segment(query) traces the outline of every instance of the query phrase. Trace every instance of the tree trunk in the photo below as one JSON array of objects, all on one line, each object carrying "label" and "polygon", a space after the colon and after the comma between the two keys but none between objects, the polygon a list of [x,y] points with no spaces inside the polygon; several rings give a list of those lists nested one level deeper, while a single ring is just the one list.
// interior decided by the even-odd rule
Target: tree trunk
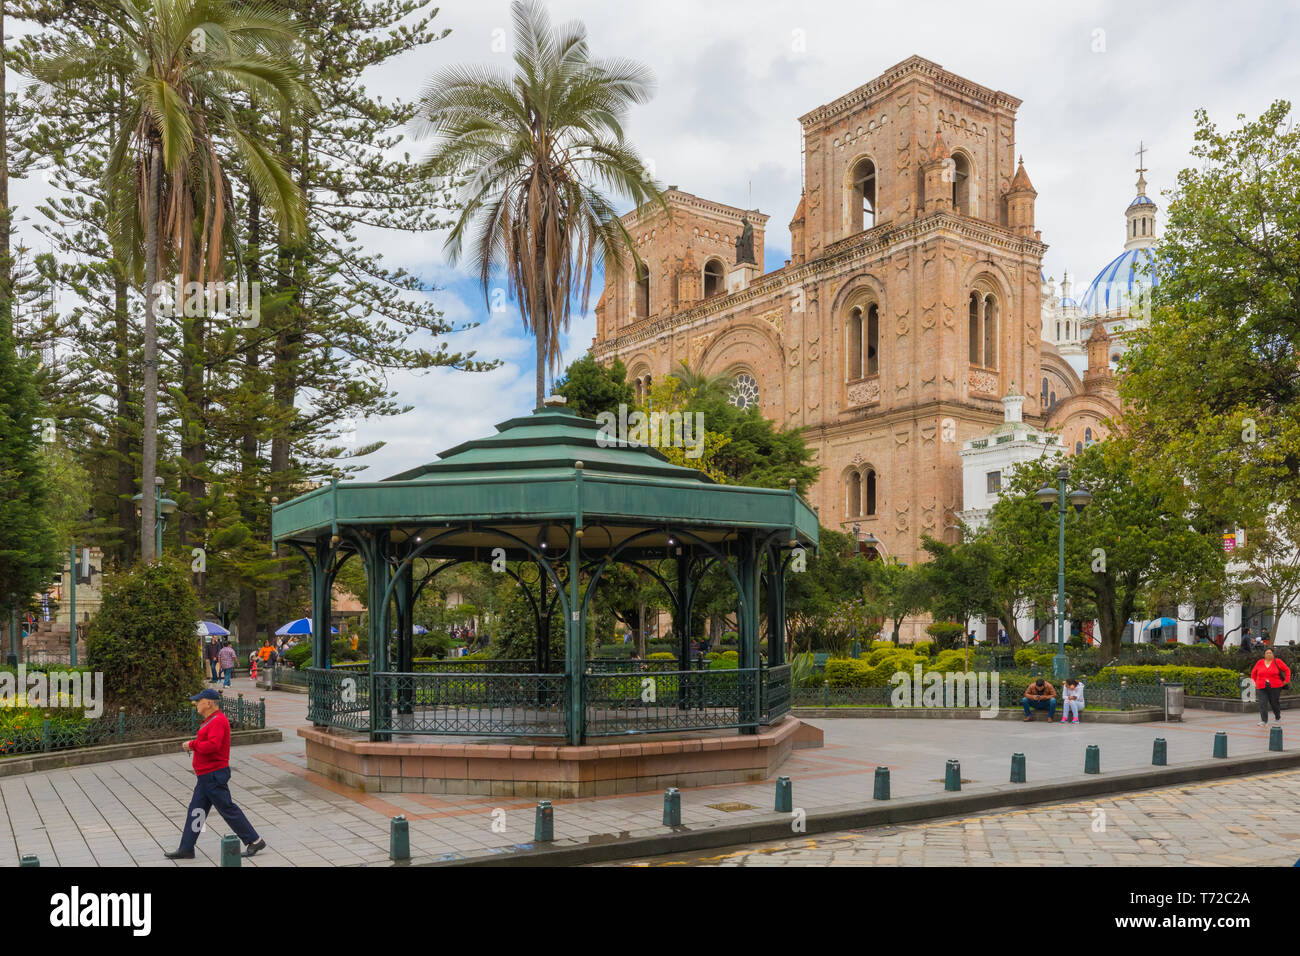
[{"label": "tree trunk", "polygon": [[[240,583],[237,632],[239,642],[246,646],[254,644],[258,633],[258,597],[256,589],[250,584]],[[254,190],[250,190],[248,214],[249,248],[248,252],[250,289],[260,279],[260,203]],[[257,471],[258,436],[255,421],[250,412],[247,417],[241,439],[241,471],[244,476],[256,475]],[[250,387],[256,384],[260,359],[254,336],[250,336],[250,344],[244,355],[244,382]],[[255,495],[246,493],[240,496],[241,517],[246,527],[253,529],[257,527],[258,502]]]},{"label": "tree trunk", "polygon": [[141,491],[141,555],[144,563],[155,563],[159,557],[155,552],[156,517],[155,512],[155,478],[157,473],[158,353],[155,309],[159,251],[158,214],[161,168],[160,144],[150,141],[149,146],[146,209],[144,357],[143,386],[143,413]]},{"label": "tree trunk", "polygon": [[545,400],[545,384],[546,356],[549,348],[547,340],[547,321],[538,322],[536,312],[534,312],[534,320],[536,329],[537,351],[536,378],[535,382],[536,392],[536,408],[543,408]]},{"label": "tree trunk", "polygon": [[638,652],[643,660],[646,656],[646,606],[644,601],[638,601]]},{"label": "tree trunk", "polygon": [[121,543],[118,550],[119,562],[128,567],[136,557],[136,523],[131,498],[135,491],[134,449],[129,424],[133,419],[131,405],[131,376],[128,361],[129,347],[128,286],[125,274],[119,270],[114,274],[114,386],[116,395],[115,444],[118,469],[117,474],[117,523],[121,531]]}]

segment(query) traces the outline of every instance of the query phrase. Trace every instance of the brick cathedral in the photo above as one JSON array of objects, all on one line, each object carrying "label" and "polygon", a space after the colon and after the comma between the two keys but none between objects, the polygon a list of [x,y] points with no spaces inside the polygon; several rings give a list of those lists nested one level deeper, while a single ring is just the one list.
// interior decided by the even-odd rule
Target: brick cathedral
[{"label": "brick cathedral", "polygon": [[988,434],[1004,420],[1003,396],[1021,392],[1025,421],[1060,433],[1067,450],[1086,433],[1099,439],[1118,410],[1108,357],[1114,346],[1100,321],[1086,343],[1089,371],[1077,375],[1051,341],[1043,341],[1045,245],[1034,221],[1036,192],[1015,150],[1015,116],[1021,100],[965,79],[914,56],[857,89],[802,116],[804,191],[790,225],[791,257],[781,269],[762,274],[767,216],[668,188],[670,214],[649,206],[623,217],[641,263],[605,280],[592,352],[598,361],[622,360],[639,388],[686,363],[695,372],[730,378],[734,404],[756,406],[776,423],[802,429],[823,470],[811,497],[825,526],[876,538],[883,553],[909,563],[917,558],[923,532],[953,543],[963,502],[961,444]]}]

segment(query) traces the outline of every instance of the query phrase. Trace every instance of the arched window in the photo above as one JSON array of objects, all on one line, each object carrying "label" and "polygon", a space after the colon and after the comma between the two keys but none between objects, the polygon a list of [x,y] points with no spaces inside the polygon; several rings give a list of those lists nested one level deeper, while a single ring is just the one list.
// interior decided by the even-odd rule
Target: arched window
[{"label": "arched window", "polygon": [[876,509],[877,487],[877,477],[874,469],[867,469],[865,476],[865,514],[868,516],[873,516],[877,513]]},{"label": "arched window", "polygon": [[860,474],[855,470],[848,475],[846,485],[846,514],[850,517],[858,517],[862,515],[862,486]]},{"label": "arched window", "polygon": [[704,267],[704,284],[703,294],[706,299],[725,292],[725,283],[724,268],[722,262],[717,259],[710,259]]},{"label": "arched window", "polygon": [[1056,395],[1053,390],[1050,395],[1050,406],[1054,406],[1057,400]]},{"label": "arched window", "polygon": [[850,313],[847,325],[846,357],[847,361],[847,378],[851,381],[863,378],[863,316],[860,308],[855,307]]},{"label": "arched window", "polygon": [[643,263],[639,263],[636,272],[636,318],[643,318],[648,317],[650,313],[650,281],[648,267]]},{"label": "arched window", "polygon": [[997,299],[990,294],[985,296],[984,305],[984,366],[991,369],[997,368],[998,324],[999,320]]},{"label": "arched window", "polygon": [[980,327],[980,298],[978,293],[972,292],[969,301],[969,362],[973,365],[979,365],[981,356],[981,345],[982,339]]},{"label": "arched window", "polygon": [[1085,443],[1085,447],[1091,444],[1093,440],[1092,431],[1090,427],[1085,429],[1085,435],[1084,439]]},{"label": "arched window", "polygon": [[876,375],[879,371],[878,351],[879,339],[879,319],[878,308],[875,303],[868,307],[866,329],[866,375]]},{"label": "arched window", "polygon": [[991,369],[997,368],[997,353],[999,312],[996,297],[990,293],[971,292],[968,311],[969,331],[969,346],[970,364]]},{"label": "arched window", "polygon": [[1049,381],[1047,378],[1043,378],[1042,383],[1041,398],[1041,402],[1045,407],[1048,403],[1049,393]]},{"label": "arched window", "polygon": [[970,216],[972,212],[970,198],[971,170],[970,162],[962,152],[955,152],[952,156],[953,169],[952,198],[953,209],[960,214]]},{"label": "arched window", "polygon": [[875,167],[871,160],[864,158],[855,165],[851,174],[850,207],[850,223],[854,232],[872,228],[875,224],[876,216],[876,194],[877,188]]},{"label": "arched window", "polygon": [[1059,342],[1061,338],[1061,325],[1059,321],[1056,324],[1056,336]]},{"label": "arched window", "polygon": [[1083,447],[1081,442],[1076,442],[1075,450],[1076,454],[1081,453]]}]

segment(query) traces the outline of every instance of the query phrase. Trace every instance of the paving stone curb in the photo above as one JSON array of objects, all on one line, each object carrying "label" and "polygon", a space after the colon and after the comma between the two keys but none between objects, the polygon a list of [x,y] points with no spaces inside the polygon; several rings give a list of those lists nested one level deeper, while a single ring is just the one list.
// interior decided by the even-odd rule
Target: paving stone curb
[{"label": "paving stone curb", "polygon": [[[836,810],[806,814],[805,829],[796,834],[791,828],[791,815],[773,813],[760,820],[695,829],[685,826],[667,830],[663,828],[626,832],[587,842],[564,838],[544,847],[528,844],[460,858],[428,858],[411,861],[420,866],[570,866],[725,847],[827,832],[910,823],[1000,809],[1018,809],[1030,805],[1117,794],[1244,775],[1282,771],[1300,767],[1300,751],[1256,754],[1233,758],[1212,759],[1177,766],[1145,768],[1047,784],[1005,784],[976,790],[892,799]],[[567,809],[563,803],[556,807],[556,816],[562,818]],[[798,779],[794,779],[795,802],[798,806]]]},{"label": "paving stone curb", "polygon": [[[180,744],[191,736],[180,736],[143,741],[65,750],[25,757],[0,760],[0,777],[72,767],[131,758],[181,753]],[[270,728],[263,730],[235,731],[231,734],[231,746],[283,742],[282,730]]]}]

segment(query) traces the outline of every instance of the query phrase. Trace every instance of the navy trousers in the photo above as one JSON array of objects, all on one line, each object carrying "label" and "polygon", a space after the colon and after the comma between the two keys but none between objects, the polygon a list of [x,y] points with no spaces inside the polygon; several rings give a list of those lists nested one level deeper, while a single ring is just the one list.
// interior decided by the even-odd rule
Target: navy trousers
[{"label": "navy trousers", "polygon": [[240,809],[235,805],[228,787],[231,774],[230,767],[197,776],[196,784],[182,830],[180,851],[192,851],[209,812],[214,806],[221,816],[246,846],[258,841],[257,833]]},{"label": "navy trousers", "polygon": [[1049,719],[1054,719],[1057,701],[1055,697],[1045,700],[1031,700],[1025,697],[1022,701],[1025,717],[1031,717],[1031,708],[1035,710],[1040,710],[1047,709],[1049,712]]}]

